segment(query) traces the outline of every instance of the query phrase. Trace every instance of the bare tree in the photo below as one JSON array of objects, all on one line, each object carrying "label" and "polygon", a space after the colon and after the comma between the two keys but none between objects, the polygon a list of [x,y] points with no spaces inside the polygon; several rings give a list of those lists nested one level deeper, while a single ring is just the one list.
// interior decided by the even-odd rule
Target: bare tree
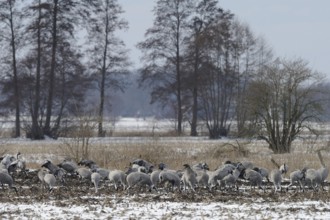
[{"label": "bare tree", "polygon": [[5,1],[0,1],[0,26],[1,30],[0,37],[0,41],[6,42],[8,51],[11,55],[8,61],[9,61],[11,68],[12,73],[12,77],[13,84],[12,82],[13,88],[13,95],[8,97],[13,98],[15,111],[15,132],[14,136],[19,138],[20,134],[21,125],[20,116],[21,112],[20,108],[20,96],[19,79],[17,67],[17,51],[19,43],[19,38],[20,36],[18,31],[21,27],[20,23],[21,21],[21,12],[17,9],[17,5],[16,1],[12,0]]},{"label": "bare tree", "polygon": [[266,45],[262,38],[256,38],[251,30],[248,25],[245,24],[238,21],[234,21],[232,25],[232,42],[233,70],[236,77],[235,107],[237,128],[237,136],[244,136],[253,134],[250,129],[246,99],[246,94],[249,83],[252,81],[261,66],[259,62],[271,62],[273,58],[272,57],[272,50],[268,47]]},{"label": "bare tree", "polygon": [[197,6],[194,12],[194,16],[191,21],[190,25],[191,31],[191,37],[189,35],[187,52],[185,64],[185,72],[188,74],[185,74],[184,79],[185,86],[190,90],[192,102],[191,107],[191,129],[190,136],[197,136],[197,132],[198,112],[200,108],[199,101],[198,103],[200,84],[202,83],[201,78],[201,73],[200,68],[205,60],[208,54],[208,50],[205,45],[207,41],[208,35],[208,30],[217,20],[217,16],[222,13],[222,9],[218,8],[216,0],[204,0],[198,2]]},{"label": "bare tree", "polygon": [[123,90],[125,86],[125,82],[124,77],[127,77],[129,64],[127,53],[124,42],[114,35],[117,30],[124,30],[128,28],[128,22],[119,16],[124,12],[119,4],[117,0],[105,0],[100,5],[100,9],[91,22],[91,29],[89,35],[89,41],[93,47],[90,51],[93,58],[91,59],[92,63],[90,67],[93,73],[95,81],[97,82],[100,94],[100,101],[98,111],[98,136],[104,136],[105,134],[103,128],[104,112],[106,100],[106,93],[109,89],[118,90]]},{"label": "bare tree", "polygon": [[192,77],[187,78],[191,80],[189,80],[192,92],[192,111],[191,126],[191,130],[190,135],[193,136],[197,136],[197,131],[198,109],[198,101],[199,79],[199,71],[201,56],[201,45],[202,39],[201,34],[203,23],[203,21],[202,21],[197,18],[196,18],[193,25],[194,27],[195,35],[192,57],[193,62]]},{"label": "bare tree", "polygon": [[207,60],[202,64],[201,71],[204,73],[202,77],[201,94],[202,114],[208,129],[210,138],[218,138],[221,136],[225,136],[228,134],[229,128],[228,122],[233,112],[233,105],[236,83],[231,53],[232,47],[231,32],[231,24],[233,15],[229,12],[220,11],[217,19],[217,23],[209,30],[207,46],[208,54]]},{"label": "bare tree", "polygon": [[[41,2],[41,0],[35,1],[30,5],[28,5],[26,11],[28,12],[28,16],[35,17],[30,24],[26,26],[27,33],[31,34],[25,38],[29,38],[29,41],[32,42],[32,45],[36,45],[36,52],[30,52],[25,55],[27,56],[22,62],[23,67],[24,66],[26,71],[29,78],[33,78],[31,72],[35,69],[35,74],[34,81],[27,81],[35,85],[30,85],[31,91],[34,91],[34,94],[29,96],[30,99],[29,110],[31,114],[32,122],[31,128],[27,132],[27,136],[33,139],[43,139],[44,135],[41,124],[39,124],[39,119],[41,96],[41,78],[42,54],[42,42],[45,42],[45,37],[42,37],[42,33],[46,30],[46,23],[45,19],[47,16],[49,9],[49,5]],[[35,66],[32,64],[36,62]],[[46,59],[42,60],[45,61]]]},{"label": "bare tree", "polygon": [[47,79],[48,85],[48,90],[46,112],[44,125],[43,130],[46,135],[53,136],[55,135],[56,131],[51,125],[52,120],[55,91],[55,87],[57,83],[56,76],[57,72],[56,71],[58,56],[57,57],[58,49],[58,45],[62,42],[68,43],[69,39],[73,39],[74,33],[81,21],[87,19],[91,13],[98,4],[98,1],[80,0],[47,0],[45,4],[49,4],[50,25],[51,23],[49,40],[50,50],[50,61]]},{"label": "bare tree", "polygon": [[195,4],[195,0],[158,0],[155,9],[154,7],[155,17],[153,27],[149,28],[145,34],[146,38],[144,41],[138,44],[138,48],[142,51],[144,55],[143,59],[144,63],[141,73],[141,81],[152,87],[152,102],[158,101],[164,104],[166,103],[175,102],[175,112],[177,120],[177,130],[178,134],[182,134],[182,127],[184,106],[183,101],[183,85],[182,81],[183,73],[182,67],[183,61],[183,55],[187,45],[185,41],[189,28],[189,21],[192,15],[192,10]]},{"label": "bare tree", "polygon": [[57,33],[59,6],[59,0],[53,0],[51,9],[52,9],[51,13],[52,17],[51,22],[52,20],[51,45],[51,56],[50,69],[48,79],[48,97],[47,101],[46,118],[44,128],[44,133],[47,135],[52,136],[50,129],[51,118],[52,114],[54,90],[55,82],[55,69],[56,57],[58,38],[57,39],[58,33]]},{"label": "bare tree", "polygon": [[[62,87],[62,85],[73,86],[69,81],[63,84],[63,72],[67,73],[66,77],[71,73],[79,75],[83,74],[79,59],[83,58],[75,52],[74,44],[75,44],[74,38],[77,28],[93,9],[95,4],[94,2],[88,1],[66,0],[68,1],[56,0],[34,0],[25,5],[24,11],[27,17],[25,25],[26,31],[25,40],[29,43],[26,48],[25,58],[23,63],[25,67],[24,71],[28,73],[33,69],[30,68],[35,68],[34,81],[30,82],[35,85],[30,87],[35,91],[29,100],[31,103],[27,105],[32,117],[32,126],[27,125],[28,130],[27,135],[33,139],[43,139],[45,134],[51,137],[56,137],[64,107],[67,102],[63,100],[65,98],[75,98],[74,93],[63,95],[63,92],[69,90]],[[66,56],[62,49],[66,47],[66,53],[73,55],[70,57]],[[32,65],[27,62],[35,62],[37,65]],[[62,64],[71,62],[71,66]],[[76,69],[80,69],[78,74]],[[80,79],[82,77],[76,77],[76,79]],[[66,69],[62,69],[65,65]],[[62,92],[59,92],[60,88]]]},{"label": "bare tree", "polygon": [[318,120],[322,109],[322,101],[315,97],[322,97],[316,95],[321,92],[317,86],[321,81],[320,75],[309,68],[307,62],[300,59],[292,60],[277,60],[269,65],[265,66],[256,79],[250,84],[249,89],[248,100],[250,113],[256,118],[256,125],[259,129],[258,136],[269,144],[269,148],[276,153],[285,153],[290,152],[292,142],[304,131],[313,131],[310,122]]}]

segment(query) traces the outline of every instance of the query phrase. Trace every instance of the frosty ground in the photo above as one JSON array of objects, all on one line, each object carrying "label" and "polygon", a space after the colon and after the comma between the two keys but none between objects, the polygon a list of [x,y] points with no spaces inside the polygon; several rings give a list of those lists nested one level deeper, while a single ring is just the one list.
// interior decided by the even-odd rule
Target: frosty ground
[{"label": "frosty ground", "polygon": [[[309,218],[318,219],[330,219],[330,205],[327,198],[328,194],[322,197],[323,192],[317,193],[312,193],[308,192],[303,195],[295,193],[280,193],[277,195],[270,193],[248,192],[243,192],[232,194],[218,192],[213,195],[194,195],[184,193],[180,195],[174,194],[152,193],[140,193],[131,195],[114,193],[114,194],[96,196],[92,194],[73,196],[69,198],[62,198],[56,192],[52,195],[39,195],[37,199],[32,196],[21,196],[8,199],[5,199],[6,193],[2,193],[1,212],[1,219],[305,219]],[[195,203],[194,200],[201,200]]]},{"label": "frosty ground", "polygon": [[15,182],[18,189],[18,196],[14,191],[7,188],[0,190],[0,219],[181,219],[296,219],[330,219],[330,201],[329,185],[325,185],[325,190],[314,191],[310,190],[303,192],[295,188],[286,192],[285,188],[280,192],[274,192],[271,184],[267,184],[266,191],[251,188],[244,182],[240,183],[239,191],[208,190],[201,188],[194,192],[189,191],[179,192],[168,192],[162,189],[150,192],[146,190],[137,188],[129,191],[120,189],[116,191],[113,185],[107,182],[103,182],[97,195],[89,182],[82,182],[74,177],[69,178],[65,186],[59,186],[50,193],[46,190],[41,188],[35,171],[30,171],[27,178],[18,177]]}]

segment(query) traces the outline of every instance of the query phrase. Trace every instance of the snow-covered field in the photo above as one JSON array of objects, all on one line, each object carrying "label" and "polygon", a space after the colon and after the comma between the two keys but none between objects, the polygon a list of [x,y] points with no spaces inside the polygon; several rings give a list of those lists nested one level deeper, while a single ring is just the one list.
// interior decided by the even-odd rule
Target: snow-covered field
[{"label": "snow-covered field", "polygon": [[1,203],[0,214],[1,219],[181,219],[179,220],[190,219],[330,219],[330,205],[328,202],[307,200],[299,202],[281,201],[268,201],[260,198],[250,202],[234,200],[223,202],[219,201],[197,202],[149,201],[143,202],[144,195],[135,196],[120,198],[116,198],[116,196],[87,196],[80,199],[90,201],[80,205],[74,204],[70,204],[70,201],[55,201],[50,197],[49,201],[43,202],[29,202],[23,203],[19,202],[11,203]]}]

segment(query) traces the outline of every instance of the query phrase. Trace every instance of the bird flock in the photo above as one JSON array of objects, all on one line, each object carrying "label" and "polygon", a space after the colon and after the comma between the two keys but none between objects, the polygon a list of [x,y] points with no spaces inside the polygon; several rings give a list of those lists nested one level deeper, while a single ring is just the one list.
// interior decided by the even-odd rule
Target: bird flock
[{"label": "bird flock", "polygon": [[[247,190],[249,185],[251,190],[260,189],[266,191],[268,185],[272,185],[271,189],[275,192],[286,191],[293,189],[302,191],[309,190],[319,191],[320,189],[325,190],[324,185],[328,176],[329,170],[323,164],[319,169],[307,168],[305,167],[299,170],[292,171],[289,175],[289,183],[285,185],[283,175],[287,174],[289,169],[286,164],[278,165],[273,159],[272,162],[276,165],[276,169],[270,170],[262,167],[256,166],[251,162],[238,162],[226,161],[220,165],[217,169],[211,171],[206,163],[199,163],[191,165],[186,163],[182,165],[182,169],[178,170],[171,169],[164,163],[160,163],[155,165],[143,159],[132,160],[126,170],[120,170],[116,169],[112,170],[100,167],[96,162],[88,159],[81,159],[77,164],[74,160],[66,159],[59,164],[55,164],[48,160],[41,164],[40,168],[37,172],[37,176],[44,189],[51,193],[56,187],[66,186],[73,177],[94,187],[95,193],[99,193],[100,186],[112,187],[116,190],[124,190],[128,191],[135,189],[154,191],[179,192],[196,192],[197,189],[205,189],[211,192],[215,190],[232,191]],[[23,177],[31,174],[27,172],[25,161],[20,158],[21,153],[17,153],[16,156],[7,154],[0,158],[0,182],[2,186],[6,185],[18,194],[17,188],[15,187],[14,174],[21,173]]]}]

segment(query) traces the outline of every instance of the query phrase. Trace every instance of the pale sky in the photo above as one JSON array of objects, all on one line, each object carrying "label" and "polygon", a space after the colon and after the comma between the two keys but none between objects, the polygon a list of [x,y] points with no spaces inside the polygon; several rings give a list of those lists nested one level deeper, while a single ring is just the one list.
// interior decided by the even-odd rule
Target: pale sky
[{"label": "pale sky", "polygon": [[[307,0],[219,0],[219,6],[226,10],[230,10],[240,21],[248,24],[256,36],[261,36],[266,40],[267,44],[273,48],[276,56],[290,59],[293,58],[301,58],[309,62],[312,69],[327,75],[330,80],[330,0],[316,0],[318,1]],[[124,17],[129,21],[129,30],[119,34],[131,51],[130,56],[134,64],[133,68],[140,68],[140,63],[139,58],[141,55],[139,51],[135,46],[138,42],[143,41],[146,29],[152,26],[154,18],[152,10],[157,0],[117,0],[121,4],[125,12]]]}]

